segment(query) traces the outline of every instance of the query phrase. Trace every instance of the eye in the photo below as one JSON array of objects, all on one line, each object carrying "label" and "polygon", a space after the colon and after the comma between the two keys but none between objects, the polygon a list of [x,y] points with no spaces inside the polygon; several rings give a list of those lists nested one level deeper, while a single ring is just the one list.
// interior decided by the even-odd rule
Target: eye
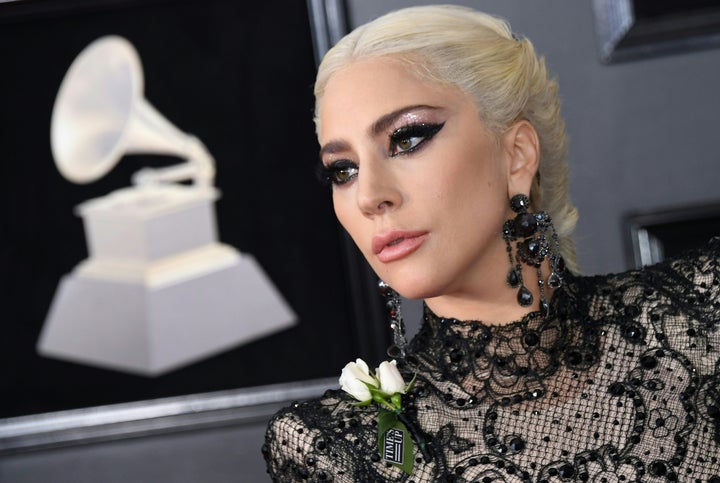
[{"label": "eye", "polygon": [[327,166],[321,166],[320,173],[321,181],[326,184],[339,185],[345,184],[357,177],[359,169],[356,163],[346,160],[338,160]]},{"label": "eye", "polygon": [[389,154],[391,157],[412,152],[419,148],[441,130],[445,123],[434,124],[422,123],[420,124],[415,124],[402,127],[393,132],[390,136]]}]

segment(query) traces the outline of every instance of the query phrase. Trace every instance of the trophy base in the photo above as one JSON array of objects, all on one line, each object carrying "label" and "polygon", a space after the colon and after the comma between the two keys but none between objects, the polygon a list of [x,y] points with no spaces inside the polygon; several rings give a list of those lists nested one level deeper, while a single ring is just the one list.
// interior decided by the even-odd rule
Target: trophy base
[{"label": "trophy base", "polygon": [[118,276],[101,263],[88,260],[62,279],[50,309],[37,346],[38,352],[44,356],[146,376],[157,376],[295,325],[296,316],[254,259],[247,255],[240,256],[233,248],[217,244],[188,258],[135,270]]}]

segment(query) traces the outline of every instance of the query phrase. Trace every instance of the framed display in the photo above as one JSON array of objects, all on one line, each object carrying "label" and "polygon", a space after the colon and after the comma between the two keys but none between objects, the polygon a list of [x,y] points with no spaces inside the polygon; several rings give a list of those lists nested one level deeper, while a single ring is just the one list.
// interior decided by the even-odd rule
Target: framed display
[{"label": "framed display", "polygon": [[[319,394],[336,380],[341,367],[356,356],[379,361],[390,341],[374,276],[334,217],[329,189],[320,185],[315,176],[318,149],[312,120],[315,62],[344,29],[343,2],[313,0],[307,3],[276,0],[249,3],[226,0],[25,0],[0,4],[0,34],[4,66],[0,81],[3,103],[0,118],[2,204],[0,208],[0,303],[3,309],[0,343],[0,452],[214,424],[241,419],[267,417],[282,403]],[[132,43],[140,55],[145,79],[144,97],[177,128],[200,138],[214,158],[219,199],[213,204],[219,241],[243,254],[250,254],[295,315],[293,325],[152,376],[38,354],[38,341],[60,281],[88,257],[86,232],[76,210],[77,205],[131,185],[132,174],[145,167],[164,167],[179,163],[179,158],[154,154],[128,154],[105,176],[89,184],[74,184],[63,177],[55,166],[50,147],[50,122],[57,91],[69,66],[86,45],[105,35],[119,35]],[[226,293],[225,297],[242,297],[242,293]]]},{"label": "framed display", "polygon": [[628,236],[628,266],[636,268],[653,264],[680,254],[686,250],[703,246],[713,237],[720,236],[720,203],[711,203],[703,205],[690,206],[628,215],[624,222]]},{"label": "framed display", "polygon": [[720,6],[715,0],[593,0],[593,8],[596,20],[596,27],[601,61],[608,63],[635,59],[648,56],[716,46],[720,44]]}]

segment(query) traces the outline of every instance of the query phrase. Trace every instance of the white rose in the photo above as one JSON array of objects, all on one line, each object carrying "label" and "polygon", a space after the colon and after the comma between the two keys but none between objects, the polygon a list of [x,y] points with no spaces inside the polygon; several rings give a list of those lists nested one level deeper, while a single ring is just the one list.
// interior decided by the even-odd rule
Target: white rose
[{"label": "white rose", "polygon": [[385,393],[391,395],[398,393],[404,394],[406,390],[406,384],[397,368],[395,359],[390,362],[386,361],[382,362],[376,370],[376,375],[380,382],[380,389]]},{"label": "white rose", "polygon": [[367,402],[373,398],[366,384],[377,387],[377,381],[370,375],[368,366],[362,359],[358,358],[355,362],[348,363],[343,369],[339,381],[342,390],[343,390],[361,402]]}]

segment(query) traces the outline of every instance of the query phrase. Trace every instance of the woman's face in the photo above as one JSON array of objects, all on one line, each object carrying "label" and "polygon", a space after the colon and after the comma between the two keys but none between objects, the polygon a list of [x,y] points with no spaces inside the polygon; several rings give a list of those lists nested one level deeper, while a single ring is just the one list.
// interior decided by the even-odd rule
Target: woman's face
[{"label": "woman's face", "polygon": [[405,296],[410,298],[471,297],[490,283],[503,285],[509,264],[501,231],[504,220],[510,216],[508,174],[510,160],[502,141],[488,130],[481,121],[472,98],[459,89],[423,80],[402,63],[387,57],[360,60],[335,73],[329,80],[319,109],[321,160],[333,185],[333,198],[335,213],[379,277]]}]

